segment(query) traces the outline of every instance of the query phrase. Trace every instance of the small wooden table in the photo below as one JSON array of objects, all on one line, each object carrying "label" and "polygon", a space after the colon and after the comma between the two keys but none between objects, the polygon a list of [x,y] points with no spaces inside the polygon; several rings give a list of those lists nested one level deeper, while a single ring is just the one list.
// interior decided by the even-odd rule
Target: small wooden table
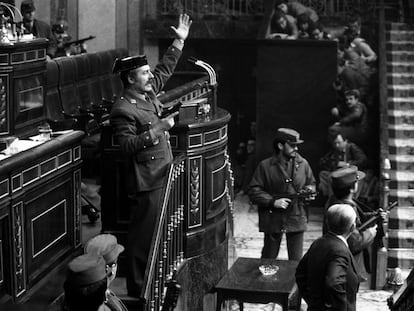
[{"label": "small wooden table", "polygon": [[[217,311],[220,311],[224,301],[233,299],[239,302],[241,311],[243,310],[243,302],[254,303],[268,303],[272,302],[281,305],[284,311],[289,309],[289,297],[296,287],[295,282],[295,273],[298,262],[296,261],[267,259],[260,259],[239,257],[227,273],[225,274],[216,287],[217,295]],[[265,264],[274,264],[279,266],[279,270],[275,275],[269,276],[264,276],[259,270],[259,266]],[[300,299],[298,296],[298,306],[300,309]]]}]

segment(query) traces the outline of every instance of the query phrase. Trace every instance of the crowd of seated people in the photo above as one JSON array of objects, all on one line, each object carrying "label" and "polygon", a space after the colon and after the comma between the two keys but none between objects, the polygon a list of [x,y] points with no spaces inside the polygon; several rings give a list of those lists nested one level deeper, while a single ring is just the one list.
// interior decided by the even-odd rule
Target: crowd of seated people
[{"label": "crowd of seated people", "polygon": [[337,64],[337,78],[333,85],[337,93],[336,101],[330,111],[333,124],[328,128],[328,138],[333,148],[320,159],[320,181],[319,190],[323,196],[331,196],[331,191],[329,173],[340,167],[356,165],[360,171],[365,172],[367,177],[360,182],[356,196],[369,205],[378,207],[378,179],[375,175],[373,155],[377,153],[374,136],[376,127],[376,120],[378,113],[376,80],[377,82],[377,72],[376,65],[377,55],[367,42],[361,36],[361,23],[359,17],[352,17],[348,21],[342,35],[335,39],[338,43]]},{"label": "crowd of seated people", "polygon": [[[333,31],[331,35],[321,22],[318,15],[313,8],[305,6],[297,1],[275,0],[271,13],[266,15],[266,39],[294,39],[335,40],[337,44],[337,77],[333,85],[337,95],[337,99],[330,111],[331,124],[327,132],[329,142],[333,148],[321,160],[321,169],[319,190],[324,197],[330,195],[330,186],[329,177],[330,173],[339,167],[347,165],[355,165],[369,174],[364,181],[365,185],[361,184],[359,194],[366,202],[377,203],[377,178],[372,168],[373,164],[370,156],[375,153],[371,137],[375,135],[376,119],[378,113],[376,53],[367,41],[361,36],[361,21],[359,16],[351,16],[347,18],[346,24],[340,32]],[[244,147],[242,143],[240,150]]]},{"label": "crowd of seated people", "polygon": [[265,19],[266,27],[265,39],[308,39],[323,40],[332,38],[324,29],[322,25],[319,21],[319,17],[315,10],[302,4],[298,1],[276,0],[271,13],[266,16],[270,17],[266,20]]}]

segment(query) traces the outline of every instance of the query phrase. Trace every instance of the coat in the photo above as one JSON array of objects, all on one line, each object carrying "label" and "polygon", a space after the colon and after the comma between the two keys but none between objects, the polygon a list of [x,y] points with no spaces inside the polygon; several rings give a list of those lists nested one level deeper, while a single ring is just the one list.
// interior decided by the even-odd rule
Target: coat
[{"label": "coat", "polygon": [[168,132],[158,132],[152,131],[153,126],[160,121],[162,105],[155,95],[161,91],[165,84],[172,74],[181,55],[181,51],[174,46],[170,46],[160,63],[155,67],[153,83],[153,92],[147,93],[147,99],[145,100],[136,96],[135,92],[127,88],[124,92],[123,96],[117,100],[112,108],[110,116],[110,122],[113,127],[115,140],[119,143],[121,151],[127,156],[127,175],[126,177],[127,193],[131,195],[141,192],[148,191],[161,188],[169,165],[173,159]]},{"label": "coat", "polygon": [[287,183],[286,172],[282,171],[280,164],[279,158],[275,156],[270,157],[260,162],[254,173],[249,186],[249,196],[251,201],[258,205],[259,219],[259,231],[267,233],[294,232],[302,232],[306,230],[307,224],[307,210],[306,212],[303,200],[293,199],[287,210],[273,208],[276,195],[287,194],[295,194],[306,186],[310,185],[315,186],[315,179],[311,168],[306,159],[297,154],[294,160],[294,167],[292,179],[292,183]]},{"label": "coat", "polygon": [[[374,243],[375,235],[370,234],[370,231],[361,231],[357,229],[362,223],[366,221],[371,217],[375,215],[375,212],[365,212],[360,209],[354,201],[344,200],[338,200],[334,197],[330,197],[327,205],[328,207],[334,204],[347,204],[351,205],[354,209],[357,215],[356,222],[356,227],[347,240],[350,250],[354,257],[360,275],[363,277],[367,270],[371,270],[369,265],[370,259],[368,248]],[[328,229],[325,217],[326,210],[323,221],[323,233],[327,233]]]},{"label": "coat", "polygon": [[320,159],[320,165],[322,170],[335,171],[338,167],[338,162],[341,161],[347,162],[351,165],[356,165],[359,169],[363,169],[366,167],[368,159],[363,150],[354,143],[348,142],[345,148],[345,152],[341,152],[335,149],[331,150]]},{"label": "coat", "polygon": [[49,42],[46,54],[52,58],[56,56],[55,55],[57,48],[57,43],[50,26],[46,23],[40,20],[34,18],[32,30],[28,29],[26,30],[28,31],[38,38],[44,38],[48,39]]},{"label": "coat", "polygon": [[359,278],[352,254],[345,243],[338,237],[331,233],[329,233],[313,242],[309,250],[299,262],[296,272],[296,281],[301,295],[308,305],[308,311],[356,311],[356,295],[359,288]]}]

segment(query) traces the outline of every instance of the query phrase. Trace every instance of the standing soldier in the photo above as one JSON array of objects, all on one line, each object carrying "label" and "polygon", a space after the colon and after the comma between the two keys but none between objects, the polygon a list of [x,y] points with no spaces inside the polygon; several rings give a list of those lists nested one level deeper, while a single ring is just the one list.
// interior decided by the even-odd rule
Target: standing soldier
[{"label": "standing soldier", "polygon": [[250,183],[249,196],[252,202],[258,205],[259,217],[259,230],[264,233],[264,245],[262,251],[262,258],[277,258],[283,233],[286,233],[289,260],[299,260],[303,253],[303,238],[307,225],[307,213],[305,206],[306,194],[314,194],[315,188],[315,179],[310,164],[298,152],[298,145],[304,142],[299,137],[299,133],[293,129],[279,128],[273,143],[274,155],[260,162],[254,174]]},{"label": "standing soldier", "polygon": [[119,143],[121,151],[127,156],[128,169],[125,176],[127,191],[134,204],[131,208],[131,217],[126,250],[128,266],[127,283],[128,296],[139,297],[143,285],[146,266],[159,208],[164,182],[168,167],[173,159],[169,138],[168,130],[174,126],[174,119],[176,112],[164,118],[161,117],[162,105],[156,97],[173,73],[179,59],[192,22],[187,14],[182,14],[179,18],[178,27],[172,27],[175,35],[175,39],[164,55],[161,61],[152,72],[145,55],[128,57],[116,60],[114,64],[113,73],[119,73],[124,86],[123,96],[115,103],[111,111],[110,120],[114,130],[114,135]]}]

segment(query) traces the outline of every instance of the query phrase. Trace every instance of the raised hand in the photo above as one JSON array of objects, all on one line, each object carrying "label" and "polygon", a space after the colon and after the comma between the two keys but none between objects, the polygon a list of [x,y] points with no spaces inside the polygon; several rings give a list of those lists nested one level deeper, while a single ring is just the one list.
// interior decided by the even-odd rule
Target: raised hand
[{"label": "raised hand", "polygon": [[188,15],[186,14],[180,14],[177,27],[171,26],[171,29],[175,32],[176,38],[180,40],[184,40],[188,37],[190,28],[192,23],[192,21]]}]

